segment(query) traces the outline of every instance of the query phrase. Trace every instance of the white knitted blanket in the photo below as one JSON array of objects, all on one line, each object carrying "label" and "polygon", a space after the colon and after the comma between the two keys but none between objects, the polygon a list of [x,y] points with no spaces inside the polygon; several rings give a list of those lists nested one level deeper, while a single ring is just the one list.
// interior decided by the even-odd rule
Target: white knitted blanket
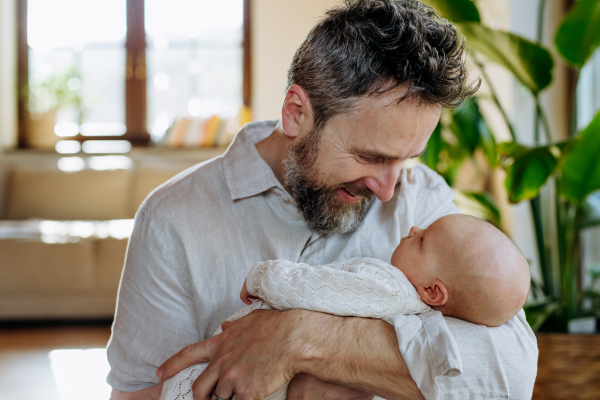
[{"label": "white knitted blanket", "polygon": [[[356,258],[320,266],[314,266],[282,260],[278,260],[255,263],[247,277],[247,288],[250,294],[262,299],[238,311],[227,321],[233,321],[242,317],[257,309],[275,309],[279,310],[304,309],[338,315],[381,319],[400,314],[417,314],[432,310],[420,298],[415,289],[402,272],[388,263],[373,258]],[[189,367],[165,382],[160,400],[193,400],[191,389],[192,384],[208,364],[204,363]],[[288,383],[264,400],[286,400]],[[222,331],[219,327],[215,335]]]}]

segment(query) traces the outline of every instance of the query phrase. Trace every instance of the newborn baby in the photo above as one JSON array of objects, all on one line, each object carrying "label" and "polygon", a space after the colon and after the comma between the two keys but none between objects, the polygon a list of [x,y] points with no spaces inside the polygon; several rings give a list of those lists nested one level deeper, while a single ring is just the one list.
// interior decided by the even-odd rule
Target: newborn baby
[{"label": "newborn baby", "polygon": [[[444,315],[491,327],[505,323],[521,309],[528,295],[530,280],[528,264],[514,244],[501,232],[490,224],[470,216],[456,214],[439,218],[426,229],[413,227],[393,253],[390,264],[372,258],[359,258],[336,262],[323,266],[313,266],[282,260],[262,262],[253,266],[239,296],[248,305],[227,320],[232,322],[256,309],[305,309],[338,315],[382,319],[400,314],[417,314],[436,309]],[[191,385],[206,367],[206,363],[190,367],[165,382],[160,400],[192,399]],[[287,384],[266,399],[271,400],[285,400],[287,396]]]}]

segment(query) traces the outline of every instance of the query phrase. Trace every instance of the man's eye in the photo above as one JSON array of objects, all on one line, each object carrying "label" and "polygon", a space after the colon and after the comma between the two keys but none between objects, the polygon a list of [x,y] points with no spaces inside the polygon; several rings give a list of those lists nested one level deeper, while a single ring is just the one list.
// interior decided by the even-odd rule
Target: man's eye
[{"label": "man's eye", "polygon": [[362,162],[369,163],[375,163],[379,162],[380,159],[378,158],[371,158],[363,156],[359,156],[359,158]]}]

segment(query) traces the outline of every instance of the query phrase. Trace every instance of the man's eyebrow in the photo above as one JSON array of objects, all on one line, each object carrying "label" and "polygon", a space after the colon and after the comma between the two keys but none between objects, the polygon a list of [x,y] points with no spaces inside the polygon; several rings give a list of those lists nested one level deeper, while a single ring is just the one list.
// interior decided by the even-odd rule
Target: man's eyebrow
[{"label": "man's eyebrow", "polygon": [[[398,160],[402,158],[395,155],[391,155],[380,152],[382,151],[367,149],[355,149],[354,152],[362,156],[387,160]],[[421,157],[425,152],[426,146],[421,152],[415,155],[408,157],[409,159]]]},{"label": "man's eyebrow", "polygon": [[382,153],[381,151],[369,149],[353,149],[353,152],[359,155],[371,158],[375,158],[387,160],[397,160],[401,158],[399,156]]}]

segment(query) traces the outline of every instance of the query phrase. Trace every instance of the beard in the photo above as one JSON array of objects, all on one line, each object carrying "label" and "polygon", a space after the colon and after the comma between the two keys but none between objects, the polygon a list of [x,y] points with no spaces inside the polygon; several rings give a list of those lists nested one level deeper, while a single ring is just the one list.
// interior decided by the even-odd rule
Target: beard
[{"label": "beard", "polygon": [[[374,193],[366,187],[351,183],[329,185],[325,177],[320,173],[317,161],[319,152],[320,133],[313,130],[300,142],[291,147],[288,154],[288,158],[284,161],[285,179],[284,183],[285,189],[289,192],[311,228],[322,234],[342,234],[355,231],[362,223],[373,199]],[[337,192],[341,187],[354,196],[364,196],[361,200],[355,203],[347,203],[341,200]]]}]

